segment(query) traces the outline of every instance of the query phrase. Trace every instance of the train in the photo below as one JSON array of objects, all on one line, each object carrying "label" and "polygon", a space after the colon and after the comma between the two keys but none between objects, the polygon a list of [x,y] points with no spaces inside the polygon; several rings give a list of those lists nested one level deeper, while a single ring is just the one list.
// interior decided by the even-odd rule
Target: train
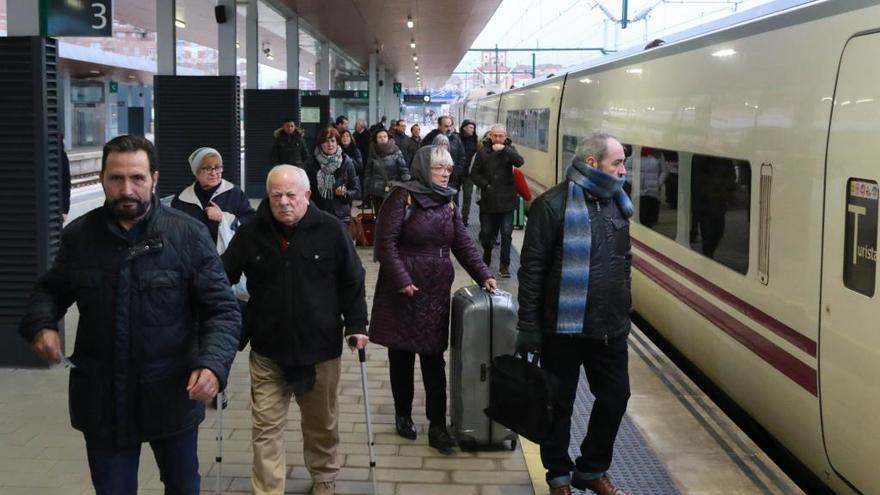
[{"label": "train", "polygon": [[450,107],[454,118],[475,120],[481,136],[493,122],[503,123],[526,163],[522,168],[535,195],[560,182],[580,140],[598,129],[618,137],[627,149],[632,200],[637,210],[632,220],[633,310],[830,489],[838,493],[880,493],[880,306],[876,289],[880,164],[874,163],[871,145],[880,143],[880,6],[875,0],[819,1],[788,0],[773,2],[670,37],[657,47],[620,52],[590,61],[572,71],[498,93],[486,90],[464,96]]}]

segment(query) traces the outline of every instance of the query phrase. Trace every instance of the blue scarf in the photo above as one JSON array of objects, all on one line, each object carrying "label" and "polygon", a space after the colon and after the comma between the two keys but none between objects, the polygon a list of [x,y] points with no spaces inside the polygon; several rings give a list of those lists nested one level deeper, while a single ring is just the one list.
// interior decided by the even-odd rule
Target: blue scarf
[{"label": "blue scarf", "polygon": [[562,270],[560,283],[558,311],[556,332],[560,334],[579,334],[583,332],[589,282],[591,251],[591,234],[590,215],[586,203],[584,191],[599,199],[608,199],[613,197],[617,205],[626,217],[633,216],[633,206],[627,194],[622,189],[625,179],[612,176],[588,166],[583,161],[573,160],[566,172],[568,183],[568,196],[564,217]]}]

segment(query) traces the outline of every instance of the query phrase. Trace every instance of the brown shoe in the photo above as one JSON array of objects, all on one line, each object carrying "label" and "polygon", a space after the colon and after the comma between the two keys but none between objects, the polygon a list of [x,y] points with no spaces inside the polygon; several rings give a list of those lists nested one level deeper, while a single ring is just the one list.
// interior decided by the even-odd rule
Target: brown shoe
[{"label": "brown shoe", "polygon": [[599,495],[627,495],[624,491],[616,487],[607,476],[604,475],[598,478],[587,480],[572,480],[572,484],[577,488],[581,490],[590,490]]},{"label": "brown shoe", "polygon": [[565,485],[550,489],[550,495],[573,495],[571,489],[570,485]]}]

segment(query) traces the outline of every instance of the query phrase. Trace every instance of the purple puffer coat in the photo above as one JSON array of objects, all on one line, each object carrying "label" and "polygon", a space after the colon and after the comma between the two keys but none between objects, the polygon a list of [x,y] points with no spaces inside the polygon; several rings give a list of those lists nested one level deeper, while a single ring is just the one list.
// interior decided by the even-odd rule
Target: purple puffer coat
[{"label": "purple puffer coat", "polygon": [[[454,279],[454,265],[449,257],[450,251],[473,278],[481,284],[493,276],[490,269],[483,263],[477,247],[466,231],[459,212],[446,201],[396,188],[383,205],[378,216],[375,238],[376,254],[381,266],[373,302],[370,329],[370,341],[393,349],[433,355],[442,353],[448,346],[451,287]],[[412,297],[398,291],[412,283],[419,289]],[[407,216],[407,196],[413,199]]]}]

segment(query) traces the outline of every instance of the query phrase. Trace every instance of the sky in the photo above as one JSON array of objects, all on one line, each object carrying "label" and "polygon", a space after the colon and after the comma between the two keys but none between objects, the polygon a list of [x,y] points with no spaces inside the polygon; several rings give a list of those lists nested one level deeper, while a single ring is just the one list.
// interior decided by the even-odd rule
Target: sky
[{"label": "sky", "polygon": [[[503,0],[494,15],[475,41],[471,48],[500,47],[532,48],[591,47],[615,49],[615,22],[609,20],[608,13],[617,20],[621,17],[622,0]],[[627,28],[617,30],[617,48],[621,50],[636,46],[642,46],[649,41],[770,2],[770,0],[629,0],[628,16],[631,20]],[[535,64],[556,63],[566,66],[577,65],[592,57],[601,56],[600,52],[537,52]],[[454,71],[469,71],[479,65],[479,52],[468,52]],[[531,52],[510,52],[508,56],[508,65],[531,64]]]}]

